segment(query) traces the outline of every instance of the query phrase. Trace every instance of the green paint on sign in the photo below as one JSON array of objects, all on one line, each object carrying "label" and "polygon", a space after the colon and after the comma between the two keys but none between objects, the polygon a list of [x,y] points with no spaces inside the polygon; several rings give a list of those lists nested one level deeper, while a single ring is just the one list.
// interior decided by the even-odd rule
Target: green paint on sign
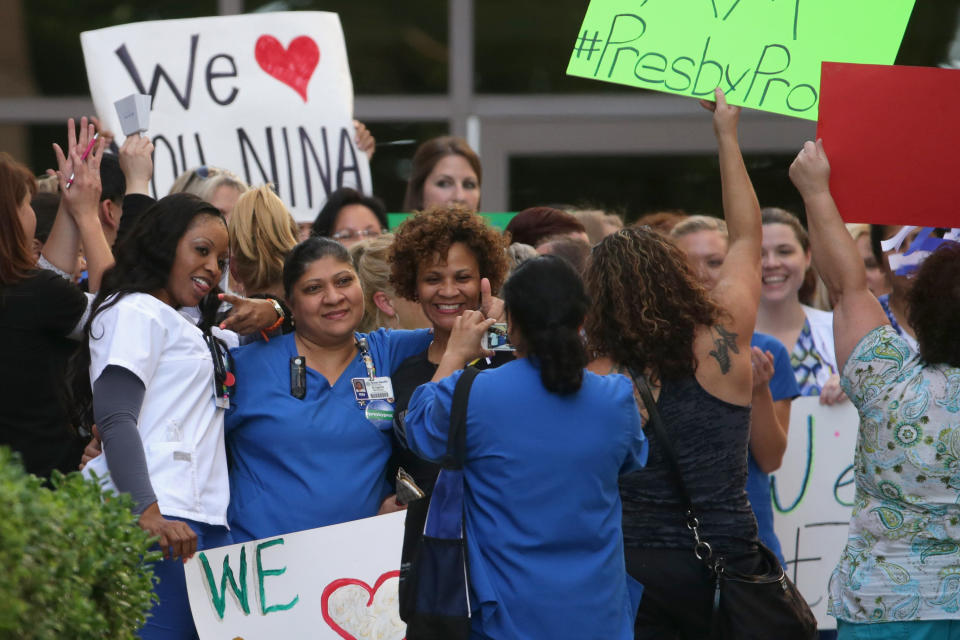
[{"label": "green paint on sign", "polygon": [[299,595],[295,596],[293,600],[286,604],[282,604],[267,606],[266,599],[264,583],[266,577],[273,576],[280,576],[285,573],[286,567],[279,569],[263,569],[262,560],[262,550],[272,546],[284,544],[283,538],[278,538],[267,542],[261,543],[256,546],[256,560],[261,608],[262,615],[265,615],[271,612],[289,610],[299,602]]},{"label": "green paint on sign", "polygon": [[[517,213],[479,213],[482,217],[486,218],[489,223],[502,231],[510,221]],[[400,224],[407,218],[414,214],[406,213],[388,213],[388,223],[390,230],[395,231]]]},{"label": "green paint on sign", "polygon": [[818,116],[821,62],[893,64],[915,0],[666,0],[591,0],[569,62],[566,74],[693,97],[712,99],[714,88],[720,85],[730,103],[815,121]]},{"label": "green paint on sign", "polygon": [[239,580],[235,579],[233,572],[229,564],[229,555],[223,555],[223,565],[219,589],[217,589],[215,578],[205,553],[200,551],[199,556],[209,589],[211,594],[212,602],[219,618],[222,620],[224,616],[228,581],[245,615],[250,613],[249,601],[246,583],[247,564],[245,551],[245,547],[241,547],[240,553]]}]

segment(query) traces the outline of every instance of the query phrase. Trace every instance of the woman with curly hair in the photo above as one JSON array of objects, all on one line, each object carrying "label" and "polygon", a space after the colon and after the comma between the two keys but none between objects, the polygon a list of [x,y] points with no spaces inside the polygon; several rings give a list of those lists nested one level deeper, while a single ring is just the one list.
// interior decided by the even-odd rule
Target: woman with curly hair
[{"label": "woman with curly hair", "polygon": [[[493,307],[501,307],[491,293],[499,290],[504,281],[508,268],[505,239],[481,217],[462,205],[447,205],[414,215],[401,225],[394,239],[390,280],[397,295],[418,302],[433,330],[433,340],[425,351],[408,358],[398,366],[392,377],[396,399],[395,425],[402,431],[407,404],[417,386],[432,380],[445,350],[456,319],[467,311],[481,309],[490,314],[495,314]],[[422,460],[401,448],[397,448],[394,462],[412,475],[417,483],[428,495],[431,491],[440,467]],[[499,351],[496,356],[476,363],[479,369],[495,367],[513,359],[509,353]]]},{"label": "woman with curly hair", "polygon": [[[607,237],[594,248],[585,283],[594,300],[584,326],[595,358],[589,368],[598,373],[630,372],[648,380],[700,521],[700,536],[735,569],[752,573],[763,564],[757,553],[757,525],[745,492],[753,375],[750,344],[760,293],[761,212],[739,149],[737,131],[740,108],[729,106],[718,88],[715,103],[702,103],[714,112],[713,123],[719,149],[723,203],[729,234],[729,251],[711,295],[690,268],[683,252],[667,238],[648,228],[626,228]],[[715,584],[711,570],[693,554],[694,537],[686,525],[685,505],[659,438],[648,429],[650,455],[647,468],[620,479],[627,572],[646,586],[634,630],[638,638],[710,638]]]}]

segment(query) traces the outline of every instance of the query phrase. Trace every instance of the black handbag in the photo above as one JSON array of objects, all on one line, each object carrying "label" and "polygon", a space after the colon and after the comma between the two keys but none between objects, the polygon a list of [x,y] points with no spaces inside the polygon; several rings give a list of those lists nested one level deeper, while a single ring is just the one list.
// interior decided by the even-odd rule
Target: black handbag
[{"label": "black handbag", "polygon": [[454,388],[446,455],[441,461],[442,468],[430,497],[413,502],[408,509],[407,519],[413,517],[417,525],[423,517],[423,524],[412,544],[408,537],[414,532],[407,525],[401,564],[398,589],[400,616],[407,624],[406,640],[466,640],[470,633],[469,573],[463,515],[464,482],[463,467],[465,459],[467,403],[472,382],[480,370],[467,366]]},{"label": "black handbag", "polygon": [[[648,424],[656,435],[684,501],[686,524],[694,539],[693,553],[714,575],[715,585],[711,628],[713,638],[733,638],[739,640],[809,640],[817,636],[817,624],[814,615],[794,584],[788,579],[776,555],[757,540],[757,551],[749,556],[726,557],[715,553],[711,545],[701,537],[699,520],[682,476],[676,453],[664,427],[655,402],[644,377],[629,371],[648,413]],[[732,567],[746,565],[759,566],[756,572],[744,573]]]}]

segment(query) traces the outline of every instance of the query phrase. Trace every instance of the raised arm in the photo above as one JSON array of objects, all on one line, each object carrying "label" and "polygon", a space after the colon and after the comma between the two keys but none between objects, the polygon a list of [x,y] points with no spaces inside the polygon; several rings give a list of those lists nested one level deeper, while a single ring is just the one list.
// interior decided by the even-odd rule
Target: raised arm
[{"label": "raised arm", "polygon": [[[77,230],[87,264],[89,292],[98,292],[104,272],[114,264],[114,260],[111,248],[105,237],[98,213],[101,192],[100,171],[100,164],[106,140],[100,139],[84,160],[82,156],[85,146],[77,145],[70,152],[70,162],[75,179],[68,190],[65,186],[70,174],[62,169],[58,172],[62,194],[61,199]],[[62,151],[57,147],[58,162],[62,168],[65,164]]]},{"label": "raised arm", "polygon": [[806,211],[813,261],[831,296],[836,301],[834,307],[834,327],[836,362],[841,371],[857,343],[872,329],[889,322],[878,301],[868,289],[864,265],[853,239],[847,231],[829,189],[830,165],[821,140],[815,143],[808,140],[790,167],[789,176],[803,198]]},{"label": "raised arm", "polygon": [[726,102],[723,91],[717,87],[715,91],[716,102],[701,101],[702,106],[714,112],[713,122],[718,148],[722,187],[722,200],[725,220],[727,224],[729,248],[714,293],[717,300],[731,315],[741,342],[748,344],[754,326],[761,288],[761,251],[762,231],[760,207],[744,163],[738,140],[738,122],[741,109]]},{"label": "raised arm", "polygon": [[[95,133],[93,126],[85,117],[81,119],[79,137],[73,118],[69,119],[67,125],[68,146],[66,155],[57,144],[53,144],[58,164],[57,172],[48,169],[48,173],[57,175],[61,192],[60,204],[51,230],[42,252],[43,257],[59,270],[72,275],[76,266],[79,247],[79,232],[71,216],[67,211],[67,202],[63,196],[65,182],[74,171],[73,158],[73,151],[79,147],[82,153]],[[76,185],[81,188],[86,185]]]}]

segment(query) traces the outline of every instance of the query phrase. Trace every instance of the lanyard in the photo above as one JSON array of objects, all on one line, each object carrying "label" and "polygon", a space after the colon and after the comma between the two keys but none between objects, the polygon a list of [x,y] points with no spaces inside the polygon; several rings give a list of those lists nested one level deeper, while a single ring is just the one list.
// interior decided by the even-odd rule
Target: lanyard
[{"label": "lanyard", "polygon": [[360,352],[360,354],[366,368],[367,374],[369,379],[372,380],[376,377],[376,370],[371,356],[369,350],[366,338],[356,337],[356,345]]}]

